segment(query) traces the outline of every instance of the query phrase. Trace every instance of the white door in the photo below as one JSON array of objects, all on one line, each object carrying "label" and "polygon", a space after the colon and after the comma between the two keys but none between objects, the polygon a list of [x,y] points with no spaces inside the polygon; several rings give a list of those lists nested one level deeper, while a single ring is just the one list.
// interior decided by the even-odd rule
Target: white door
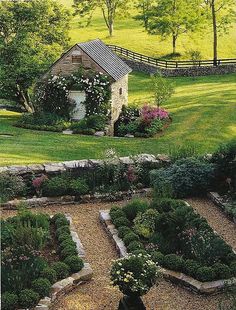
[{"label": "white door", "polygon": [[85,117],[86,113],[85,105],[83,104],[86,98],[85,92],[83,91],[70,91],[69,96],[72,100],[75,100],[76,104],[76,106],[73,112],[72,119],[79,120],[83,119]]}]

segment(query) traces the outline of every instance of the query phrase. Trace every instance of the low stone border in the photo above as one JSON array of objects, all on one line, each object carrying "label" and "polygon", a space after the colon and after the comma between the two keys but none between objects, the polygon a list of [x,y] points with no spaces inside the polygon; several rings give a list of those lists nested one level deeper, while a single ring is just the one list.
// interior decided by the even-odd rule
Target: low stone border
[{"label": "low stone border", "polygon": [[[234,277],[230,279],[213,281],[209,282],[201,282],[193,278],[182,273],[162,268],[161,267],[161,272],[166,279],[178,284],[194,292],[197,292],[203,294],[214,294],[223,290],[231,286],[236,286],[236,278]],[[99,218],[105,229],[113,241],[115,245],[120,257],[124,257],[128,255],[126,247],[122,239],[118,237],[118,232],[114,225],[111,222],[110,213],[109,215],[109,210],[101,210],[99,213]]]},{"label": "low stone border", "polygon": [[219,207],[228,218],[236,224],[236,216],[233,216],[227,213],[226,211],[226,207],[227,207],[230,205],[224,202],[223,201],[222,197],[216,192],[209,192],[208,195],[209,198],[213,201],[215,205]]},{"label": "low stone border", "polygon": [[[84,267],[77,273],[75,273],[66,278],[59,281],[53,284],[51,288],[50,297],[45,297],[40,300],[34,310],[49,310],[53,303],[60,298],[65,295],[79,285],[92,279],[93,275],[93,271],[89,263],[84,263]],[[85,252],[82,244],[79,238],[75,228],[73,224],[72,219],[68,214],[66,217],[70,222],[70,230],[73,240],[76,244],[77,249],[78,253],[78,256],[84,259],[85,257]],[[26,309],[18,309],[21,310],[28,310]]]},{"label": "low stone border", "polygon": [[127,199],[143,197],[149,197],[152,192],[152,188],[145,188],[143,189],[117,192],[113,193],[108,193],[100,194],[102,193],[97,193],[90,195],[84,195],[79,197],[73,196],[49,197],[34,198],[26,199],[15,200],[9,201],[0,205],[4,210],[16,210],[21,203],[26,203],[29,208],[42,207],[46,207],[51,205],[55,205],[78,204],[92,202],[106,202],[119,201]]}]

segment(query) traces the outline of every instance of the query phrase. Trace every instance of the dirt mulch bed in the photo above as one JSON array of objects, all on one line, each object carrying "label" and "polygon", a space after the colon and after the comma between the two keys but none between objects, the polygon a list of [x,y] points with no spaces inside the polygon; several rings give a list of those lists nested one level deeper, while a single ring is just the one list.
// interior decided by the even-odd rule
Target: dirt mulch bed
[{"label": "dirt mulch bed", "polygon": [[[33,212],[45,212],[51,215],[60,212],[69,213],[72,217],[73,221],[86,252],[86,259],[91,265],[94,271],[94,279],[90,282],[79,287],[58,302],[53,308],[53,310],[117,310],[121,293],[110,285],[109,272],[113,260],[117,258],[117,253],[114,247],[99,221],[99,210],[104,209],[109,209],[113,204],[102,203],[100,204],[92,204],[70,205],[61,207],[39,208],[33,209]],[[163,279],[158,287],[154,287],[143,299],[148,310],[217,310],[220,300],[224,297],[223,294],[215,296],[203,296],[192,293],[183,288],[168,282]],[[233,246],[235,245],[235,237],[229,222],[226,218],[222,221],[223,215],[220,222],[218,217],[214,221],[216,209],[208,201],[202,200],[189,200],[190,203],[204,216],[208,219],[213,228]],[[2,217],[12,216],[16,212],[12,211],[2,211]]]}]

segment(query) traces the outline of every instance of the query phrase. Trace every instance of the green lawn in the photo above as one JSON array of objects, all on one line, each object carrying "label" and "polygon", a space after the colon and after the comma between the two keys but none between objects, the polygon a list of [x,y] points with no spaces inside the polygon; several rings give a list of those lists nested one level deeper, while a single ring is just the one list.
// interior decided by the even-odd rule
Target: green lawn
[{"label": "green lawn", "polygon": [[[109,44],[115,44],[154,57],[161,57],[167,55],[172,52],[171,42],[171,38],[164,41],[156,35],[149,35],[141,25],[139,21],[135,20],[131,17],[136,15],[137,11],[133,9],[129,17],[125,18],[116,17],[114,36],[111,38],[108,37],[108,32],[106,27],[100,10],[97,8],[91,23],[88,27],[79,27],[79,22],[82,19],[78,17],[72,18],[71,25],[72,28],[70,32],[71,40],[71,44],[99,38]],[[186,59],[190,57],[186,54],[190,50],[198,50],[201,52],[204,59],[212,59],[212,31],[211,26],[207,27],[204,27],[204,29],[193,34],[183,34],[178,40],[177,45],[177,49],[181,54],[181,58]],[[218,52],[218,58],[236,58],[236,23],[234,26],[229,32],[230,33],[219,37]],[[59,0],[66,6],[70,7],[73,2],[72,0]]]},{"label": "green lawn", "polygon": [[[236,74],[229,75],[202,77],[194,78],[173,78],[172,80],[176,86],[176,90],[174,95],[165,106],[171,113],[173,121],[162,137],[150,139],[134,139],[106,137],[102,138],[75,135],[71,136],[55,133],[32,131],[13,127],[12,125],[19,115],[18,113],[0,111],[0,164],[2,166],[7,165],[33,163],[39,163],[53,161],[62,161],[75,159],[92,158],[99,158],[103,156],[105,149],[112,148],[116,149],[120,155],[127,155],[141,153],[168,153],[173,146],[179,145],[194,144],[200,153],[207,152],[211,152],[221,143],[236,137]],[[135,102],[139,104],[150,101],[149,76],[138,73],[134,73],[130,75],[129,92],[129,97],[130,103]],[[1,134],[12,134],[12,137],[7,137],[1,136]]]}]

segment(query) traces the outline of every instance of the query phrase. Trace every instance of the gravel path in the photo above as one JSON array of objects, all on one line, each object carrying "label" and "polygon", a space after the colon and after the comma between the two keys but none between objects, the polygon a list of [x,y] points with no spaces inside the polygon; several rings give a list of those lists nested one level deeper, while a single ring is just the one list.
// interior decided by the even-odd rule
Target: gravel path
[{"label": "gravel path", "polygon": [[[90,282],[79,287],[73,291],[54,305],[53,310],[117,310],[119,301],[121,295],[118,290],[110,285],[109,272],[112,260],[117,258],[117,254],[114,247],[100,223],[98,218],[99,210],[111,208],[111,204],[84,204],[83,205],[56,207],[34,209],[34,212],[45,212],[52,214],[59,212],[63,212],[68,213],[72,216],[74,224],[78,231],[78,234],[84,246],[86,253],[86,259],[91,265],[94,271],[94,279]],[[143,299],[148,310],[218,310],[218,304],[224,295],[210,296],[203,296],[192,293],[183,288],[168,282],[163,279],[158,287],[154,287]],[[214,229],[220,234],[233,246],[235,245],[235,229],[228,220],[216,212],[218,211],[210,202],[203,200],[188,200],[201,214],[207,218]],[[13,215],[14,211],[3,211],[3,217]]]}]

